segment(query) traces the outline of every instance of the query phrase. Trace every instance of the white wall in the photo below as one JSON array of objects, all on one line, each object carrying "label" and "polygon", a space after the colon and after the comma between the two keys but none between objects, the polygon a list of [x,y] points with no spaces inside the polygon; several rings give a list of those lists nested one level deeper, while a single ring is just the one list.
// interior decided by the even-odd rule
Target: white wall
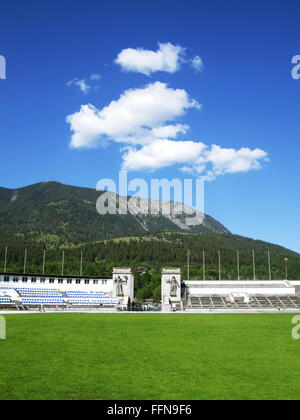
[{"label": "white wall", "polygon": [[233,288],[193,288],[189,287],[189,293],[193,296],[207,296],[211,295],[224,296],[229,295],[232,293],[245,293],[251,296],[286,296],[295,294],[295,289],[293,288],[237,288],[239,287]]},{"label": "white wall", "polygon": [[237,282],[229,281],[220,281],[216,282],[204,281],[184,281],[188,288],[189,293],[194,296],[201,296],[216,295],[220,296],[229,295],[232,293],[245,293],[251,296],[273,296],[280,296],[295,295],[295,289],[290,282],[282,281],[235,281]]},{"label": "white wall", "polygon": [[294,286],[300,286],[300,281],[290,281],[290,283]]},{"label": "white wall", "polygon": [[[110,278],[106,279],[91,279],[86,276],[86,280],[89,280],[89,284],[85,284],[85,279],[80,278],[81,282],[80,284],[76,284],[76,277],[69,277],[69,279],[72,279],[72,285],[67,283],[68,278],[63,278],[63,284],[58,283],[59,277],[51,277],[54,281],[54,283],[50,283],[50,277],[41,277],[46,282],[41,284],[41,278],[36,276],[36,283],[32,283],[31,280],[32,277],[24,276],[28,279],[27,283],[23,283],[22,280],[23,276],[19,276],[19,282],[12,282],[13,278],[18,276],[10,276],[10,282],[4,282],[4,275],[0,275],[0,287],[11,288],[31,288],[52,289],[56,289],[62,291],[69,291],[104,292],[108,294],[112,294],[113,288],[113,280]],[[94,280],[98,280],[98,284],[93,284]]]}]

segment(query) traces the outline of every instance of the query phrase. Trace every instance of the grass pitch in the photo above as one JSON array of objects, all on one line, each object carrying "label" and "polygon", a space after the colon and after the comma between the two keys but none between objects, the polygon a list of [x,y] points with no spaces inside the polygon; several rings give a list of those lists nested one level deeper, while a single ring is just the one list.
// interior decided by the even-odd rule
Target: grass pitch
[{"label": "grass pitch", "polygon": [[38,315],[7,315],[7,341],[0,341],[0,399],[179,399],[187,400],[198,399],[300,399],[300,342],[291,339],[292,315],[286,314],[239,315],[153,314],[42,314]]}]

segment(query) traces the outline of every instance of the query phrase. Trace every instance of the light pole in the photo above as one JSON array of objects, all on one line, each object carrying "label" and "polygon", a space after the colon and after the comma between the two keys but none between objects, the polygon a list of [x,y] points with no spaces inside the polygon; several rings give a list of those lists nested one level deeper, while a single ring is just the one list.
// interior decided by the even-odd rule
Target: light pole
[{"label": "light pole", "polygon": [[288,258],[285,258],[285,266],[286,276],[286,280],[288,280],[288,260],[289,262]]},{"label": "light pole", "polygon": [[269,280],[272,280],[272,276],[271,261],[270,252],[268,249],[268,262],[269,276]]},{"label": "light pole", "polygon": [[8,248],[6,245],[5,250],[4,265],[4,273],[6,273],[7,269],[7,260],[8,252]]},{"label": "light pole", "polygon": [[188,248],[187,253],[187,272],[188,282],[190,279],[190,251]]},{"label": "light pole", "polygon": [[253,276],[255,282],[256,280],[256,269],[255,256],[255,252],[253,249],[252,253],[253,261]]},{"label": "light pole", "polygon": [[24,261],[23,270],[23,274],[26,274],[27,256],[27,248],[25,248],[24,255]]},{"label": "light pole", "polygon": [[43,261],[42,270],[42,274],[45,275],[45,271],[46,255],[46,248],[44,248],[43,253]]},{"label": "light pole", "polygon": [[80,268],[80,276],[84,275],[83,274],[83,252],[81,252]]},{"label": "light pole", "polygon": [[62,268],[61,273],[62,277],[64,275],[64,271],[65,259],[65,251],[63,251],[62,254]]}]

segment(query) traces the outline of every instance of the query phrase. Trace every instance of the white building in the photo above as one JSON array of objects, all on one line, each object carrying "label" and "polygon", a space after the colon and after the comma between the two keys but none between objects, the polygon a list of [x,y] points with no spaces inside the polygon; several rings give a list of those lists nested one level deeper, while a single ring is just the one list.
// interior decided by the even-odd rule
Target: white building
[{"label": "white building", "polygon": [[13,305],[39,306],[40,305],[51,306],[55,305],[80,306],[109,306],[113,307],[121,306],[123,307],[133,300],[134,294],[134,278],[129,268],[115,268],[113,272],[112,278],[103,277],[81,276],[60,276],[28,274],[24,275],[17,273],[0,273],[0,306]]},{"label": "white building", "polygon": [[77,276],[68,276],[60,275],[62,276],[29,274],[23,275],[19,273],[0,273],[0,286],[8,288],[32,288],[55,289],[66,291],[70,290],[77,291],[95,292],[100,291],[108,294],[112,296],[113,290],[113,279],[105,277]]},{"label": "white building", "polygon": [[181,276],[180,268],[163,269],[161,282],[162,286],[162,311],[167,312],[177,310],[186,311],[217,310],[230,310],[235,309],[252,310],[273,310],[284,309],[300,311],[300,299],[297,293],[299,282],[281,281],[201,281],[182,281]]}]

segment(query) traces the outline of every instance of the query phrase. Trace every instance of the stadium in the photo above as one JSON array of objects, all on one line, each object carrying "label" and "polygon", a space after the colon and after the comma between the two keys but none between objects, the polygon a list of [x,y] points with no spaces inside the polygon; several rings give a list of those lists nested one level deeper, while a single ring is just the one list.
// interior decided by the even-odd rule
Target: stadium
[{"label": "stadium", "polygon": [[124,400],[275,399],[298,399],[300,386],[298,371],[299,362],[298,351],[299,342],[291,337],[293,315],[300,312],[299,281],[220,281],[210,282],[181,280],[181,269],[175,268],[162,270],[162,290],[161,311],[143,312],[133,312],[129,302],[134,301],[134,279],[130,268],[114,268],[112,278],[36,276],[4,273],[0,274],[0,292],[1,314],[5,316],[7,332],[5,340],[0,340],[1,352],[1,362],[0,399],[79,399]]},{"label": "stadium", "polygon": [[[92,277],[78,277],[46,275],[23,275],[15,273],[0,273],[0,306],[2,310],[29,311],[48,311],[61,309],[69,312],[84,311],[98,311],[102,312],[129,311],[135,310],[134,277],[130,268],[114,268],[112,278]],[[195,312],[202,313],[208,311],[234,312],[247,311],[252,312],[271,311],[300,311],[300,281],[256,281],[252,280],[244,281],[212,281],[182,280],[180,268],[162,269],[161,284],[161,302],[157,309],[165,313],[176,312],[190,313]]]},{"label": "stadium", "polygon": [[128,415],[132,418],[152,416],[203,414],[195,400],[300,400],[300,297],[299,150],[299,98],[300,62],[299,39],[300,1],[271,2],[267,1],[119,1],[29,0],[1,3],[0,48],[0,370],[0,400],[98,400],[98,415]]}]

